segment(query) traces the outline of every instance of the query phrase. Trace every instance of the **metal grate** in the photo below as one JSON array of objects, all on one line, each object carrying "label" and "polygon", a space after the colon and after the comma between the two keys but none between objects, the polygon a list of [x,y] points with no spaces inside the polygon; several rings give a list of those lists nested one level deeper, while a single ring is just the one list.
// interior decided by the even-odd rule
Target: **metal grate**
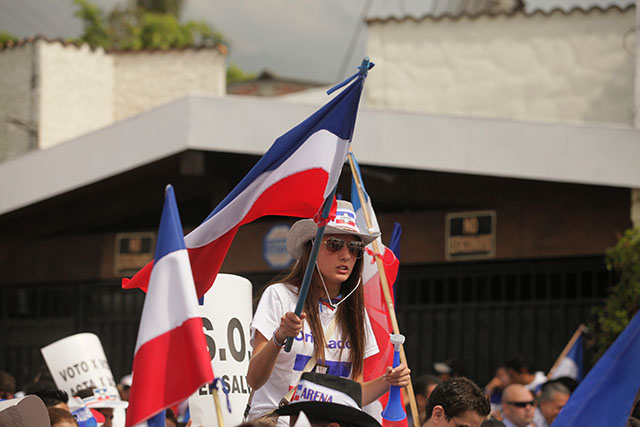
[{"label": "metal grate", "polygon": [[396,286],[396,311],[401,332],[406,336],[405,350],[410,367],[416,375],[432,373],[433,363],[451,358],[457,359],[465,366],[467,375],[484,385],[491,378],[497,366],[515,354],[521,354],[530,359],[536,369],[547,372],[578,325],[589,320],[592,307],[601,302],[611,281],[611,277],[601,257],[535,261],[492,262],[436,265],[401,268]]}]

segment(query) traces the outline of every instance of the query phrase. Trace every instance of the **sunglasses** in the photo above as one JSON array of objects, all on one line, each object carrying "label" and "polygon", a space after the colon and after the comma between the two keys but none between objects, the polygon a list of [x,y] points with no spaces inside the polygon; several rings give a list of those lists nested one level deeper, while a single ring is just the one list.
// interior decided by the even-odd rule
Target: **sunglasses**
[{"label": "sunglasses", "polygon": [[510,405],[520,408],[525,408],[530,405],[533,406],[534,406],[534,401],[527,401],[523,402],[505,402],[508,403]]},{"label": "sunglasses", "polygon": [[[345,245],[345,240],[338,238],[334,237],[330,237],[325,240],[325,246],[328,252],[332,253],[336,253],[340,251]],[[346,245],[351,255],[353,255],[356,259],[360,259],[363,255],[364,250],[364,246],[363,242],[359,241],[351,241]]]}]

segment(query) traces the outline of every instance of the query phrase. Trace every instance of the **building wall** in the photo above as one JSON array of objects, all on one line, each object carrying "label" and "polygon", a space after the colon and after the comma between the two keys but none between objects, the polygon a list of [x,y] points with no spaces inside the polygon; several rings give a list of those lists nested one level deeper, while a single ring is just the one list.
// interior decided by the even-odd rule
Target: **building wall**
[{"label": "building wall", "polygon": [[35,96],[38,78],[37,45],[31,44],[0,50],[0,162],[16,157],[37,147],[37,133],[38,111]]},{"label": "building wall", "polygon": [[79,46],[37,41],[40,51],[40,70],[41,80],[39,96],[40,112],[40,123],[39,148],[44,149],[111,124],[114,122],[113,99],[114,76],[113,71],[113,58],[102,49],[92,50],[85,44]]},{"label": "building wall", "polygon": [[[369,106],[431,113],[547,121],[618,123],[634,125],[634,100],[635,60],[632,54],[635,10],[629,7],[625,12],[612,8],[604,12],[596,9],[589,12],[575,11],[568,16],[558,12],[545,16],[541,13],[529,16],[520,13],[513,16],[499,15],[494,17],[482,16],[476,18],[407,20],[369,21],[367,53],[378,66],[369,74],[365,99]],[[631,36],[624,37],[631,29]]]},{"label": "building wall", "polygon": [[126,53],[122,52],[108,53],[101,49],[92,50],[87,44],[77,45],[41,38],[22,42],[16,46],[0,50],[0,163],[35,149],[45,149],[192,93],[223,96],[226,88],[225,50],[215,48]]},{"label": "building wall", "polygon": [[115,87],[114,98],[115,120],[118,121],[192,93],[221,96],[225,94],[226,88],[226,73],[224,61],[224,55],[214,48],[209,49],[157,51],[151,52],[114,52],[115,74]]}]

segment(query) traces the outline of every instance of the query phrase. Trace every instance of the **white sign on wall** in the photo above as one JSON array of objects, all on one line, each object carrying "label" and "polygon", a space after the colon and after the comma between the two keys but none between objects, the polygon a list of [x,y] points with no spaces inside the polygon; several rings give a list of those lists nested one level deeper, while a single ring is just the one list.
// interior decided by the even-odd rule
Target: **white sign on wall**
[{"label": "white sign on wall", "polygon": [[90,388],[106,388],[109,394],[119,395],[112,373],[99,338],[93,333],[80,333],[62,339],[42,348],[41,352],[58,388],[67,392],[70,396],[74,396],[79,390]]},{"label": "white sign on wall", "polygon": [[[252,286],[250,281],[242,277],[228,274],[218,274],[215,282],[204,298],[204,305],[199,307],[203,323],[204,331],[209,349],[214,376],[221,379],[229,393],[231,413],[227,410],[226,398],[219,386],[218,394],[222,409],[224,426],[240,425],[251,389],[246,382],[246,377],[251,351],[249,343],[249,329],[252,318]],[[218,426],[217,418],[213,397],[205,385],[189,398],[190,415],[194,425],[209,427]]]}]

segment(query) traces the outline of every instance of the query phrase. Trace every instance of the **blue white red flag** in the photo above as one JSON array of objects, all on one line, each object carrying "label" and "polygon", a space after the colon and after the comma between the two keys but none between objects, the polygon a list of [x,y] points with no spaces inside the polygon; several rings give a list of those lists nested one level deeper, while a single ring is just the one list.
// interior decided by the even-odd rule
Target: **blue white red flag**
[{"label": "blue white red flag", "polygon": [[640,314],[636,313],[632,320],[578,386],[553,423],[553,427],[586,426],[626,427],[635,398],[640,388],[640,328]]},{"label": "blue white red flag", "polygon": [[[372,244],[368,245],[363,256],[363,269],[362,280],[364,284],[365,304],[366,308],[379,350],[380,352],[364,360],[364,381],[370,381],[385,373],[386,367],[393,365],[394,350],[390,340],[390,335],[393,331],[392,322],[382,288],[376,257],[382,259],[390,293],[393,299],[393,290],[392,286],[396,279],[399,266],[399,261],[393,252],[382,243],[382,239],[378,236],[377,244],[380,254],[376,254]],[[366,209],[371,222],[370,232],[380,232],[378,222],[369,197],[364,187],[359,166],[353,153],[349,153],[354,165],[364,199],[362,203],[359,197],[357,184],[354,176],[352,180],[351,200],[356,214],[358,224],[362,228],[366,226],[364,210]],[[381,411],[375,414],[379,420],[379,414],[386,405],[388,398],[388,392],[379,399]],[[391,423],[395,425],[407,425],[406,417],[403,421]],[[383,419],[383,425],[387,425],[389,421]]]},{"label": "blue white red flag", "polygon": [[126,421],[128,427],[144,422],[165,409],[187,398],[201,386],[214,380],[201,318],[197,308],[198,302],[178,211],[172,187],[167,186],[155,253],[155,259],[143,308],[134,355],[132,383]]},{"label": "blue white red flag", "polygon": [[556,368],[552,373],[550,379],[555,379],[561,377],[569,377],[579,382],[583,379],[583,345],[582,332],[576,340],[565,357],[561,360]]},{"label": "blue white red flag", "polygon": [[[360,77],[323,107],[303,122],[279,138],[244,178],[201,224],[184,238],[188,249],[198,296],[202,296],[211,286],[218,272],[238,227],[263,216],[276,215],[311,218],[321,209],[324,201],[332,192],[338,180],[353,133],[364,77]],[[149,263],[130,280],[123,279],[123,288],[147,288],[151,267]]]}]

